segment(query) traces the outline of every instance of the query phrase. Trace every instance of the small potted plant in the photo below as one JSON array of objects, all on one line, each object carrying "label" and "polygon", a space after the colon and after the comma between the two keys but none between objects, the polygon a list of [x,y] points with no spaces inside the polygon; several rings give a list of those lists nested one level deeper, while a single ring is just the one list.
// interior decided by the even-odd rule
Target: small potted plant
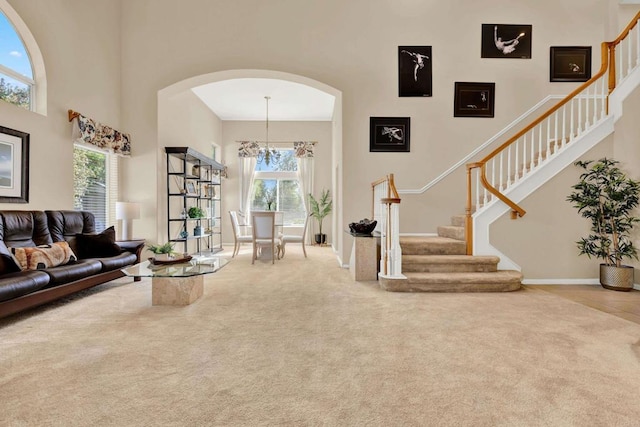
[{"label": "small potted plant", "polygon": [[311,209],[310,216],[314,217],[318,222],[319,230],[318,228],[319,233],[314,234],[316,244],[326,244],[326,235],[322,231],[323,219],[332,212],[332,200],[330,199],[329,190],[323,189],[319,200],[316,200],[312,194],[309,194],[310,204]]},{"label": "small potted plant", "polygon": [[161,245],[148,245],[147,248],[150,251],[155,254],[155,259],[161,261],[165,261],[171,259],[175,253],[174,250],[174,244],[169,242]]},{"label": "small potted plant", "polygon": [[205,216],[204,210],[201,208],[197,206],[193,206],[189,208],[188,213],[189,218],[201,218]]},{"label": "small potted plant", "polygon": [[267,210],[272,210],[272,205],[276,203],[276,193],[274,189],[265,189],[264,192],[264,199],[267,206]]},{"label": "small potted plant", "polygon": [[600,283],[604,288],[629,292],[633,287],[634,267],[621,264],[623,259],[639,258],[630,236],[633,227],[640,219],[632,215],[633,210],[639,205],[640,183],[629,178],[618,168],[618,161],[604,158],[597,161],[579,161],[574,164],[586,171],[580,175],[580,181],[571,188],[575,189],[567,198],[584,218],[591,220],[591,233],[577,242],[581,254],[601,259],[605,262],[600,265]]}]

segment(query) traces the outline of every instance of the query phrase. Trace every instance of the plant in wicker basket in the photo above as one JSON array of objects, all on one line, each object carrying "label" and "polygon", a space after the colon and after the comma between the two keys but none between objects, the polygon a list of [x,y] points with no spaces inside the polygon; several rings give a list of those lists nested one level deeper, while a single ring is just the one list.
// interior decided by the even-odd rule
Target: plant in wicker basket
[{"label": "plant in wicker basket", "polygon": [[605,262],[600,267],[600,281],[603,287],[616,290],[630,290],[633,286],[633,267],[622,265],[623,259],[638,259],[637,251],[630,237],[631,231],[640,218],[633,216],[634,209],[639,205],[640,183],[629,178],[618,167],[619,162],[611,159],[604,158],[597,161],[579,161],[574,164],[583,169],[579,182],[573,186],[573,191],[567,198],[582,216],[591,222],[591,229],[589,235],[580,239],[577,244],[581,254],[601,259]]}]

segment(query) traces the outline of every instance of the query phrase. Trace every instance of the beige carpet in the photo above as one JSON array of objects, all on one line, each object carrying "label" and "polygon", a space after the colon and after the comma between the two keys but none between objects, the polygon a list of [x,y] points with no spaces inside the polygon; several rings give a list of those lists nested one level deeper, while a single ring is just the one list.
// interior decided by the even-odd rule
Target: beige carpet
[{"label": "beige carpet", "polygon": [[0,322],[0,425],[6,426],[394,426],[640,426],[640,325],[535,289],[495,294],[400,294],[381,291],[375,282],[354,283],[328,248],[309,247],[309,259],[303,257],[300,248],[292,245],[283,261],[251,265],[248,247],[218,274],[206,276],[204,297],[189,307],[151,307],[150,280],[136,283],[123,279],[47,307]]}]

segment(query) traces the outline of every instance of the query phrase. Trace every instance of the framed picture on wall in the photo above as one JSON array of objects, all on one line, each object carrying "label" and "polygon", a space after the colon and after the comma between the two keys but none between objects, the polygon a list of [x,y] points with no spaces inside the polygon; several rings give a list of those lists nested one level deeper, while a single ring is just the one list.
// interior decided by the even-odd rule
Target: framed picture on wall
[{"label": "framed picture on wall", "polygon": [[370,152],[410,152],[410,117],[370,117]]},{"label": "framed picture on wall", "polygon": [[532,40],[532,25],[482,24],[481,58],[506,58],[527,59],[531,58]]},{"label": "framed picture on wall", "polygon": [[585,82],[591,78],[591,56],[592,50],[591,46],[578,46],[566,47],[552,46],[550,49],[550,82]]},{"label": "framed picture on wall", "polygon": [[490,118],[494,117],[495,93],[495,83],[455,82],[454,97],[454,117],[475,117]]},{"label": "framed picture on wall", "polygon": [[185,184],[186,190],[188,195],[197,195],[195,185],[193,182],[189,181],[188,180]]},{"label": "framed picture on wall", "polygon": [[0,203],[28,203],[29,187],[29,134],[12,129],[0,126]]},{"label": "framed picture on wall", "polygon": [[432,46],[398,46],[398,53],[399,97],[428,97],[432,96]]}]

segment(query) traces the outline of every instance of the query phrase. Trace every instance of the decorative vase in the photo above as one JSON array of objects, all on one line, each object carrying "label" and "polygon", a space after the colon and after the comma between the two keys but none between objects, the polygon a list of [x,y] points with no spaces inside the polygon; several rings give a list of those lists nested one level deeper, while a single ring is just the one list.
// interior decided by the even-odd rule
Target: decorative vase
[{"label": "decorative vase", "polygon": [[633,267],[624,265],[620,267],[614,265],[600,264],[600,282],[603,287],[607,289],[619,291],[630,291],[633,287],[634,271]]},{"label": "decorative vase", "polygon": [[155,254],[154,258],[159,261],[167,261],[171,259],[170,254],[164,253],[160,254]]},{"label": "decorative vase", "polygon": [[202,227],[200,225],[196,225],[194,229],[194,236],[198,236],[202,235]]},{"label": "decorative vase", "polygon": [[321,234],[318,233],[314,235],[316,244],[320,245],[324,245],[326,242],[326,234],[323,233]]},{"label": "decorative vase", "polygon": [[180,233],[180,237],[184,239],[186,239],[189,235],[187,231],[186,230],[182,230]]}]

